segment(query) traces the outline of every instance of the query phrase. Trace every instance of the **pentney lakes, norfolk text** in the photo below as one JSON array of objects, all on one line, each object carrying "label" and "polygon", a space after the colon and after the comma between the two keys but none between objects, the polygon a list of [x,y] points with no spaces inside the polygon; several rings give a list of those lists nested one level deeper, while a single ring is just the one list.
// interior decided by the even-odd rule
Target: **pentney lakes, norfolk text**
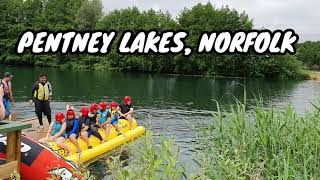
[{"label": "pentney lakes, norfolk text", "polygon": [[[121,54],[165,54],[169,53],[176,54],[180,53],[186,56],[191,55],[193,50],[199,53],[214,53],[218,54],[231,53],[244,53],[253,52],[259,54],[267,53],[272,54],[276,54],[295,53],[295,45],[300,37],[291,29],[282,31],[278,30],[272,32],[268,30],[256,30],[231,32],[227,31],[215,32],[216,31],[200,33],[197,47],[191,47],[187,45],[188,32],[183,30],[179,31],[167,31],[159,32],[155,30],[134,32],[130,31],[126,31],[122,32],[117,41],[117,51]],[[92,31],[88,32],[66,31],[57,32],[41,31],[36,31],[29,30],[22,33],[16,44],[16,51],[18,55],[28,51],[34,54],[59,53],[63,54],[68,53],[107,54],[111,51],[111,47],[117,36],[117,32],[113,31]]]}]

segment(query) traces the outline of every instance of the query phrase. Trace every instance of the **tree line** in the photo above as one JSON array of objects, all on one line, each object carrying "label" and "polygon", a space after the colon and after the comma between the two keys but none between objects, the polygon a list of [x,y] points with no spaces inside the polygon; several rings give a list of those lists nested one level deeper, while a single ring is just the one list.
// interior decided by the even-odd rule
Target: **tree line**
[{"label": "tree line", "polygon": [[[211,3],[203,4],[198,4],[190,8],[184,8],[174,19],[169,12],[157,11],[152,9],[144,11],[140,10],[136,7],[131,7],[124,9],[113,10],[104,14],[102,10],[102,4],[100,0],[2,0],[0,10],[0,55],[0,63],[6,64],[55,67],[71,69],[96,70],[153,72],[166,73],[193,74],[198,75],[221,76],[260,77],[295,78],[301,78],[307,76],[302,70],[302,64],[311,64],[319,61],[315,60],[311,62],[307,53],[311,50],[308,45],[300,45],[297,55],[258,55],[251,53],[246,55],[234,54],[217,55],[217,54],[194,54],[189,57],[171,54],[163,55],[152,54],[146,55],[121,55],[117,53],[116,46],[118,39],[113,43],[112,50],[108,55],[73,55],[69,54],[65,55],[60,54],[44,55],[33,55],[29,53],[22,55],[15,55],[15,45],[21,32],[28,29],[38,30],[47,29],[53,31],[74,29],[75,30],[115,30],[120,34],[125,30],[130,30],[134,31],[155,29],[159,31],[184,29],[190,33],[186,44],[196,49],[199,36],[203,31],[222,30],[228,30],[232,31],[241,30],[251,30],[253,27],[253,20],[244,12],[239,12],[228,7],[216,8]],[[316,46],[319,48],[319,42]],[[319,58],[319,53],[316,59]]]}]

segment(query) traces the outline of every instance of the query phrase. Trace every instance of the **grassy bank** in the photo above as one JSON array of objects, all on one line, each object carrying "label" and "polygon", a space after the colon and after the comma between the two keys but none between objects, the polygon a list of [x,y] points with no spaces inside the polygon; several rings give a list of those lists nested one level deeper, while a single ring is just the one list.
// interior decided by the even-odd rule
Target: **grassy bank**
[{"label": "grassy bank", "polygon": [[188,179],[265,179],[269,178],[290,179],[315,179],[320,176],[320,130],[319,113],[320,107],[314,105],[314,110],[301,117],[298,116],[293,107],[289,105],[285,108],[281,110],[273,107],[264,107],[260,104],[248,111],[244,104],[238,103],[236,106],[228,108],[220,108],[215,113],[211,124],[200,130],[198,140],[199,146],[195,160],[198,165],[199,170],[190,174],[185,174],[183,166],[179,161],[177,149],[173,148],[174,144],[169,140],[163,140],[158,149],[150,136],[145,139],[143,144],[133,150],[133,161],[129,163],[129,166],[124,167],[118,166],[119,162],[113,164],[113,177],[116,179],[168,179],[180,179],[184,177]]}]

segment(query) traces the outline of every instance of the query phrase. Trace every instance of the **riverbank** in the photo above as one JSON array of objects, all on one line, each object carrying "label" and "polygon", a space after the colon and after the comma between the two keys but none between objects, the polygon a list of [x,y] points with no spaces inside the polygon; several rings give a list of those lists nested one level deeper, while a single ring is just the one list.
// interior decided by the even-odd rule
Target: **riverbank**
[{"label": "riverbank", "polygon": [[128,71],[124,70],[126,69],[120,68],[107,68],[99,66],[94,66],[82,65],[80,66],[68,64],[57,65],[55,64],[39,64],[33,65],[21,64],[23,65],[11,64],[1,63],[1,61],[0,60],[0,65],[4,66],[13,67],[20,67],[37,68],[41,69],[42,68],[52,68],[57,70],[78,71],[89,72],[91,71],[108,72],[136,73],[141,74],[156,74],[174,76],[197,77],[201,77],[210,79],[214,78],[235,79],[282,79],[315,80],[320,80],[320,72],[304,69],[297,71],[297,75],[290,77],[283,76],[273,77],[266,77],[262,74],[255,76],[249,77],[251,76],[235,76],[224,74],[226,75],[222,75],[216,74],[218,75],[206,74],[194,74],[176,73],[158,72],[154,72]]},{"label": "riverbank", "polygon": [[306,70],[306,72],[309,76],[309,80],[313,80],[320,81],[320,71]]}]

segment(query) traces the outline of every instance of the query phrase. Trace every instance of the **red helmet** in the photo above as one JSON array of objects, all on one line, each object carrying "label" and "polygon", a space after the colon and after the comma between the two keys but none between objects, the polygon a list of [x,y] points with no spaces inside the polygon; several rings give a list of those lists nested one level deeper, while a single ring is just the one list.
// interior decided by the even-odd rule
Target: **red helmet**
[{"label": "red helmet", "polygon": [[89,113],[89,109],[86,107],[82,107],[80,111],[82,114],[82,116],[87,117]]},{"label": "red helmet", "polygon": [[[66,115],[68,120],[68,116],[71,115],[72,115],[74,119],[75,115],[75,113],[73,109],[71,108],[68,109]],[[72,119],[71,118],[71,120],[72,120]]]},{"label": "red helmet", "polygon": [[114,101],[113,100],[110,104],[110,108],[112,109],[112,107],[117,107],[119,105]]},{"label": "red helmet", "polygon": [[124,104],[129,105],[131,104],[132,100],[133,99],[129,96],[125,96],[124,99]]},{"label": "red helmet", "polygon": [[99,109],[104,110],[102,111],[106,110],[107,106],[107,103],[103,101],[99,103]]},{"label": "red helmet", "polygon": [[57,112],[55,117],[57,122],[60,123],[62,123],[65,118],[64,114],[61,112]]},{"label": "red helmet", "polygon": [[90,112],[92,112],[96,110],[98,110],[98,104],[94,103],[90,105]]}]

